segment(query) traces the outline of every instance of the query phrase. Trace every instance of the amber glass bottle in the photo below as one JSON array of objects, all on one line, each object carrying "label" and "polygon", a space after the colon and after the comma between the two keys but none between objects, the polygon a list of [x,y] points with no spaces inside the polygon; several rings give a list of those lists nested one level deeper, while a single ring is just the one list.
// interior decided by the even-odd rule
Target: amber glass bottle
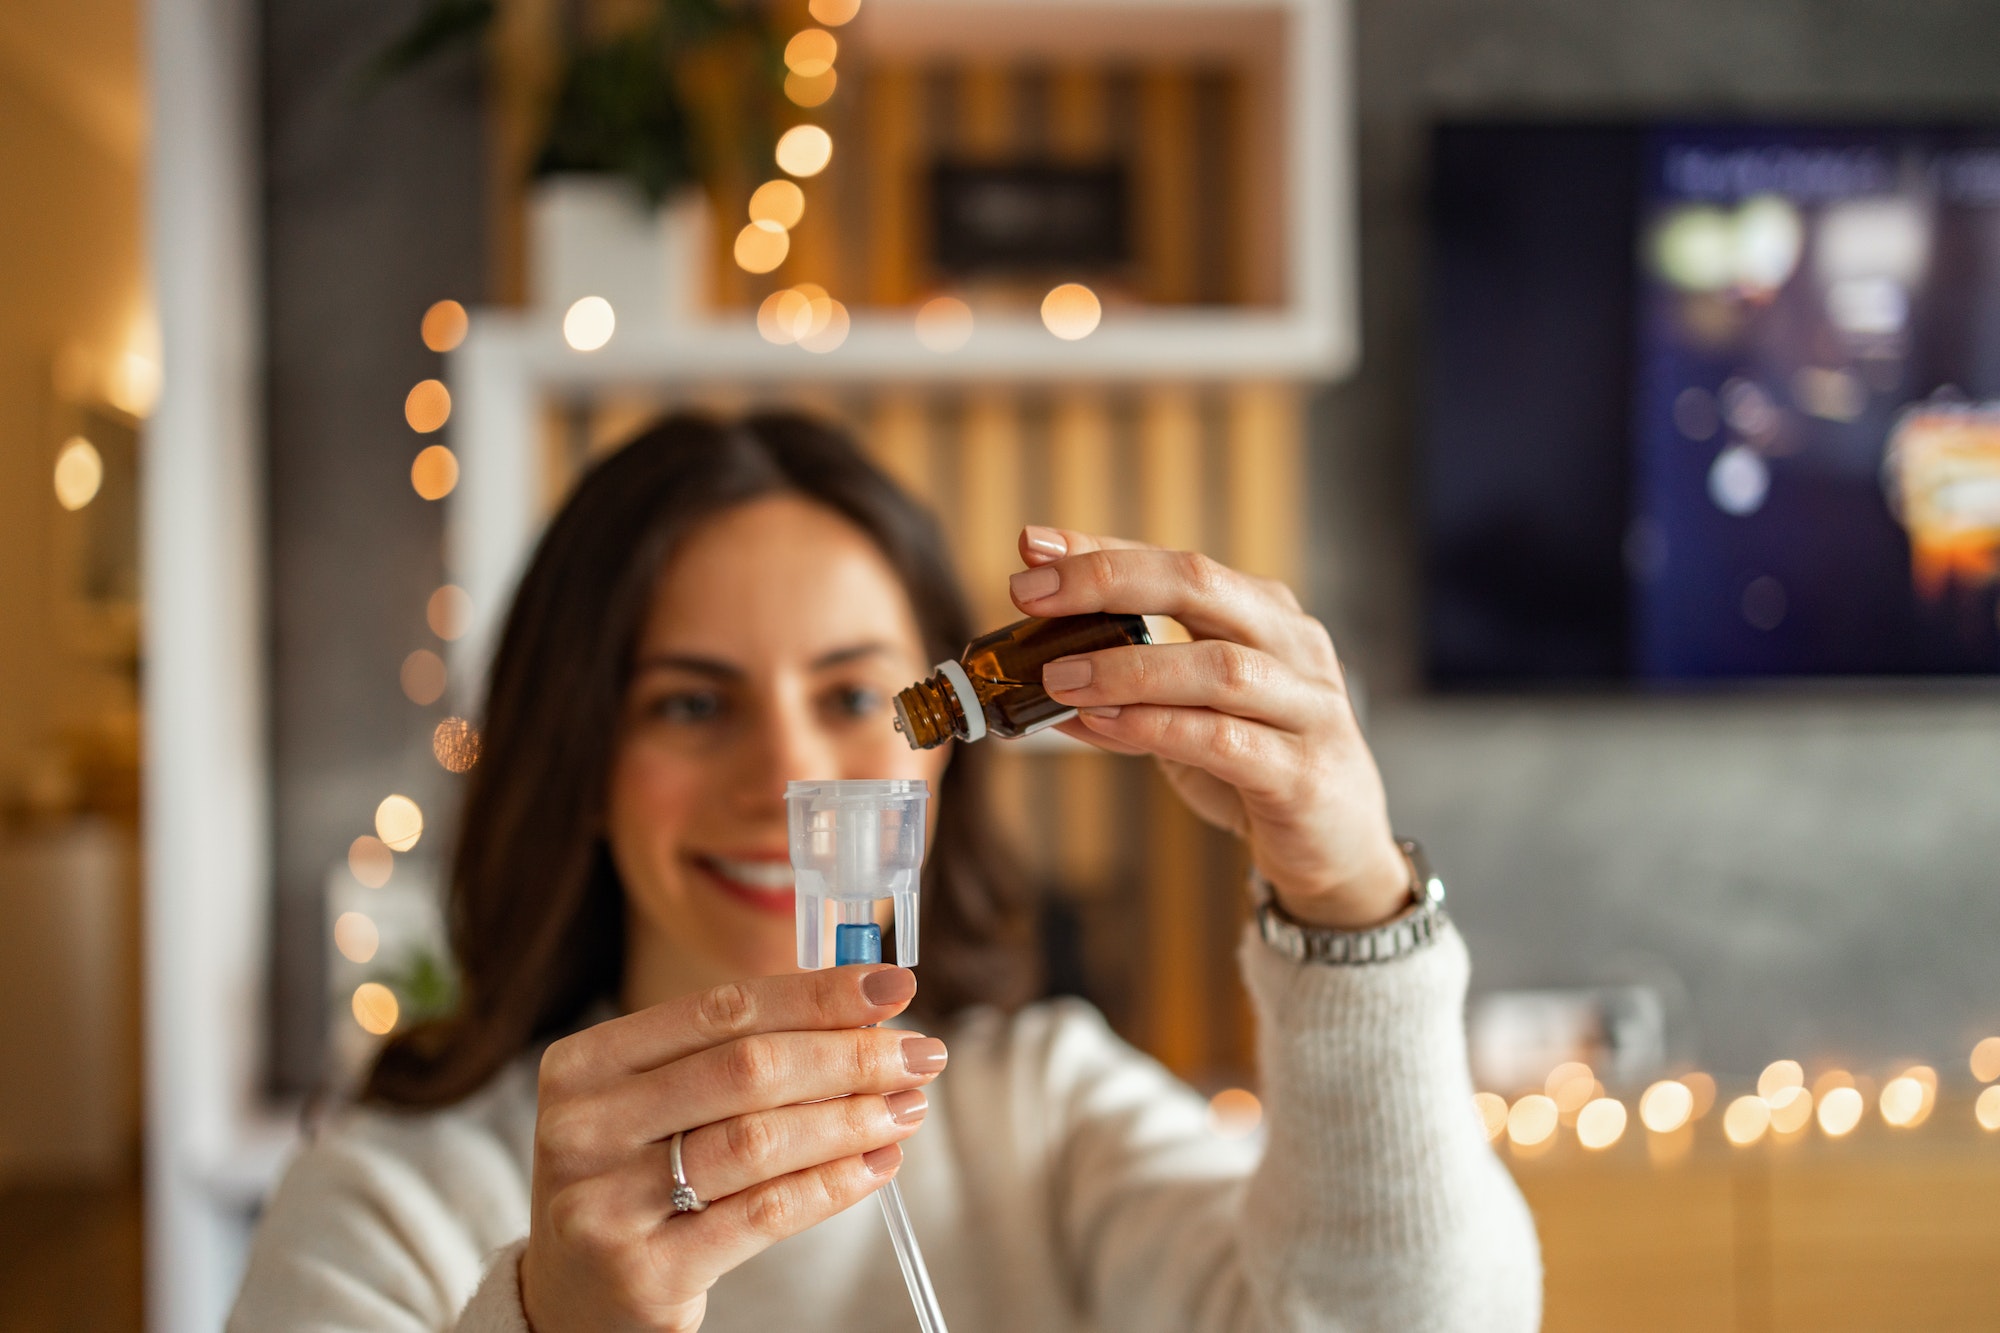
[{"label": "amber glass bottle", "polygon": [[1014,739],[1072,717],[1075,710],[1054,701],[1041,686],[1042,667],[1058,658],[1126,645],[1150,643],[1143,619],[1135,615],[1097,613],[1048,619],[1028,618],[970,642],[956,661],[939,663],[937,675],[904,689],[895,699],[895,725],[914,749],[930,749],[951,739],[975,741],[989,735]]}]

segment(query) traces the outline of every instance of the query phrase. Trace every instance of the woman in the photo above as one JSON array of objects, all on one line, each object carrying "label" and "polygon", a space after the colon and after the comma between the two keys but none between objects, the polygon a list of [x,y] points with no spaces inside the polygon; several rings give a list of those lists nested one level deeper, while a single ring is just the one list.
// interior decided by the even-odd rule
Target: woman
[{"label": "woman", "polygon": [[[1347,702],[1331,643],[1286,590],[1190,555],[1029,527],[1011,592],[1024,615],[1119,611],[1174,615],[1196,642],[1115,649],[1050,664],[1044,683],[1080,711],[1069,734],[1115,752],[1153,754],[1197,812],[1243,835],[1272,898],[1273,941],[1318,940],[1306,961],[1247,936],[1240,957],[1258,1011],[1269,1142],[1264,1155],[1208,1132],[1201,1101],[1073,1000],[1024,1006],[1018,905],[978,800],[983,747],[912,752],[890,725],[889,698],[971,637],[933,522],[836,432],[805,417],[770,413],[734,423],[673,416],[594,468],[554,521],[525,576],[501,640],[452,878],[453,936],[464,987],[458,1015],[387,1046],[362,1101],[295,1162],[260,1226],[233,1329],[518,1331],[868,1329],[914,1325],[876,1209],[852,1207],[899,1175],[953,1330],[1528,1329],[1538,1322],[1539,1263],[1528,1213],[1471,1115],[1461,1019],[1466,957],[1449,924],[1389,962],[1333,964],[1339,940],[1412,911],[1412,867],[1390,835],[1380,781]],[[921,976],[889,965],[797,973],[782,792],[790,778],[921,777],[935,793]]]}]

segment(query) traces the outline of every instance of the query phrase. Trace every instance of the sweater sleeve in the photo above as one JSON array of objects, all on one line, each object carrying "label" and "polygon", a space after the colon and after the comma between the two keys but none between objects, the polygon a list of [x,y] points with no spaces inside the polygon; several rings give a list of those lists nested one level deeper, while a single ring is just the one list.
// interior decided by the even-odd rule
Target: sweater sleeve
[{"label": "sweater sleeve", "polygon": [[1267,1141],[1263,1155],[1209,1132],[1201,1100],[1159,1066],[1128,1050],[1069,1053],[1060,1066],[1093,1070],[1060,1091],[1067,1120],[1054,1172],[1059,1223],[1083,1301],[1106,1330],[1246,1333],[1250,1330],[1525,1333],[1540,1323],[1540,1262],[1532,1221],[1514,1182],[1491,1150],[1473,1112],[1462,1015],[1469,962],[1460,936],[1448,929],[1435,946],[1389,964],[1346,966],[1294,963],[1247,931],[1239,956],[1257,1013]]},{"label": "sweater sleeve", "polygon": [[520,1244],[511,1242],[525,1230],[526,1200],[520,1171],[498,1139],[459,1125],[430,1124],[388,1128],[379,1123],[335,1134],[307,1148],[290,1168],[260,1222],[227,1333],[528,1333],[516,1279]]}]

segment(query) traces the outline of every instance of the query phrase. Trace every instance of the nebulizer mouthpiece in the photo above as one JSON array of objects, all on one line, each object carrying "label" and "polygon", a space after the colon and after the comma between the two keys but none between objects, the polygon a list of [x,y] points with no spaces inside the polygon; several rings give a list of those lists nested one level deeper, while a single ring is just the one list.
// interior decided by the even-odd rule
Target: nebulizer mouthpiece
[{"label": "nebulizer mouthpiece", "polygon": [[[892,900],[898,965],[912,968],[918,961],[919,897],[929,791],[924,781],[903,779],[790,781],[786,789],[789,853],[795,876],[795,905],[799,965],[804,968],[883,962],[876,903]],[[898,1183],[892,1179],[877,1195],[922,1333],[946,1333],[944,1321]],[[834,943],[830,960],[826,946],[830,927]]]},{"label": "nebulizer mouthpiece", "polygon": [[[786,788],[790,858],[795,872],[798,966],[812,970],[828,965],[827,940],[830,925],[834,939],[833,964],[882,961],[874,905],[885,898],[893,901],[897,963],[908,968],[918,963],[919,895],[929,787],[918,779],[791,781]],[[871,936],[874,956],[865,958]]]}]

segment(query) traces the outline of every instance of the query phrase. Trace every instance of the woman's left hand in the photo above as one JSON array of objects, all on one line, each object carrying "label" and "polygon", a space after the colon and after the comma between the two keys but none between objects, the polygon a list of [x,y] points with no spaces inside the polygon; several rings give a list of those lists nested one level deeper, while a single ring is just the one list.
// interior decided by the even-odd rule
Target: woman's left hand
[{"label": "woman's left hand", "polygon": [[1190,631],[1193,642],[1120,647],[1059,659],[1045,667],[1043,685],[1056,700],[1080,710],[1061,730],[1108,751],[1154,755],[1175,788],[1201,818],[1242,835],[1287,914],[1310,924],[1352,929],[1386,921],[1409,903],[1410,870],[1391,833],[1382,781],[1358,726],[1330,636],[1283,583],[1242,574],[1198,553],[1170,551],[1072,531],[1030,526],[1019,539],[1026,570],[1011,577],[1012,600],[1027,615],[1042,617],[1105,612],[1172,616]]}]

